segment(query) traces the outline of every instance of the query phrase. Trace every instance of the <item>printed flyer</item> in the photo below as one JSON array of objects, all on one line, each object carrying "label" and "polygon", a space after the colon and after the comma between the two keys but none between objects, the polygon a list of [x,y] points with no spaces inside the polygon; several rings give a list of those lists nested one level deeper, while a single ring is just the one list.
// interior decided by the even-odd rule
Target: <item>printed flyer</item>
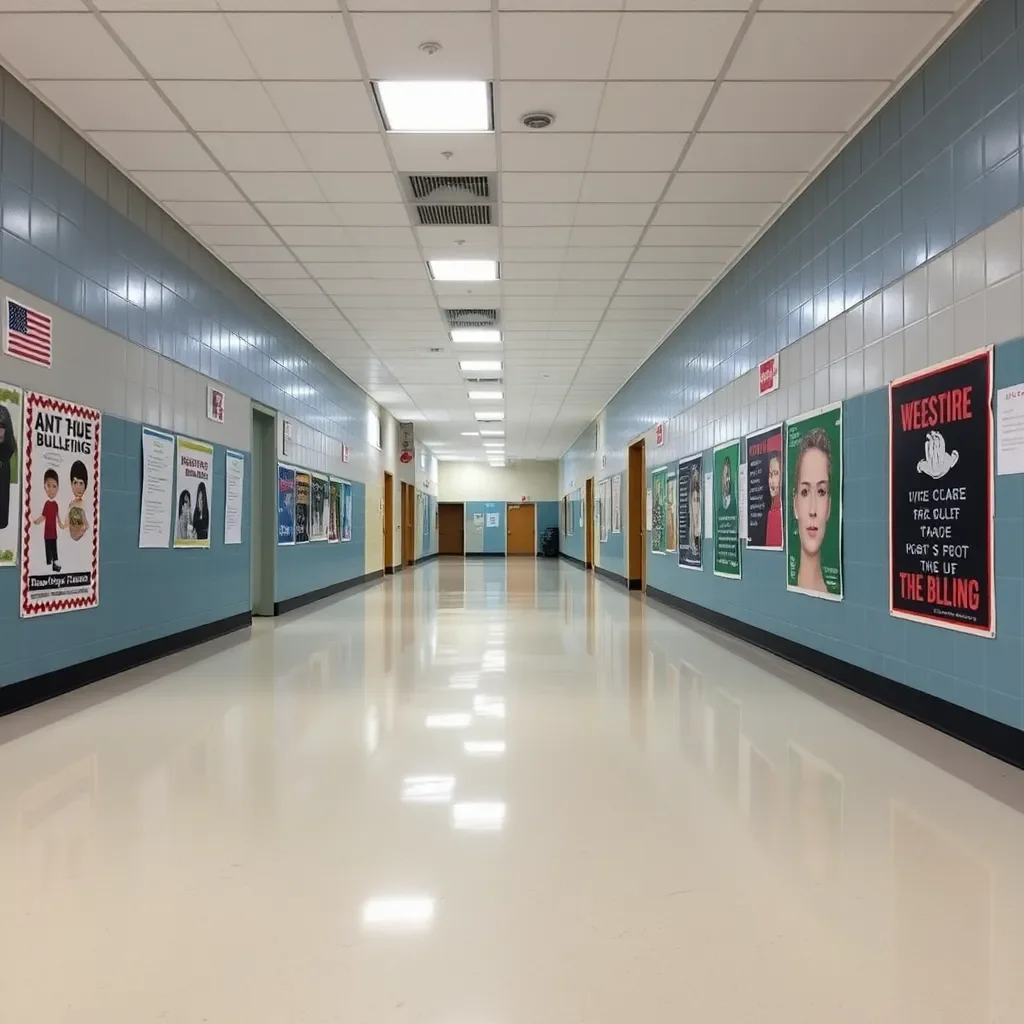
[{"label": "printed flyer", "polygon": [[330,486],[328,478],[315,474],[311,474],[310,503],[310,541],[326,541],[328,537],[329,506]]},{"label": "printed flyer", "polygon": [[665,519],[667,500],[667,467],[662,467],[652,472],[651,483],[651,549],[653,553],[662,554],[666,553],[667,535]]},{"label": "printed flyer", "polygon": [[993,541],[994,491],[993,468],[992,351],[988,349],[929,368],[891,383],[889,395],[890,421],[889,501],[890,551],[889,583],[891,615],[986,637],[995,636],[995,584]]},{"label": "printed flyer", "polygon": [[740,461],[740,441],[735,441],[717,447],[714,451],[714,482],[715,488],[713,512],[714,573],[720,576],[737,579],[741,578],[741,552],[739,518],[738,481]]},{"label": "printed flyer", "polygon": [[175,509],[174,548],[210,548],[210,504],[212,497],[213,446],[205,442],[178,436],[177,443],[175,494],[177,495]]},{"label": "printed flyer", "polygon": [[678,513],[678,559],[680,567],[691,569],[702,570],[702,516],[701,495],[703,467],[703,455],[699,454],[679,462],[677,477],[679,484]]},{"label": "printed flyer", "polygon": [[340,539],[341,517],[341,500],[342,482],[330,477],[329,486],[329,516],[327,536],[328,543],[337,543]]},{"label": "printed flyer", "polygon": [[342,529],[341,538],[342,542],[346,542],[351,541],[352,537],[353,509],[353,489],[352,484],[347,482],[343,482],[342,495]]},{"label": "printed flyer", "polygon": [[747,543],[748,548],[782,551],[784,546],[783,459],[783,426],[779,424],[747,437],[746,485]]},{"label": "printed flyer", "polygon": [[30,617],[97,607],[99,579],[99,490],[101,430],[100,411],[37,393],[24,393],[24,482],[22,532],[21,617]]},{"label": "printed flyer", "polygon": [[278,469],[278,545],[290,545],[295,543],[295,481],[296,471],[291,467],[279,464]]},{"label": "printed flyer", "polygon": [[144,425],[142,429],[142,490],[140,512],[139,548],[168,548],[174,504],[174,477],[176,462],[175,436]]},{"label": "printed flyer", "polygon": [[787,589],[822,599],[841,600],[843,596],[842,549],[843,406],[837,403],[789,420],[785,425],[786,441],[785,465],[787,509],[786,540]]},{"label": "printed flyer", "polygon": [[666,540],[666,551],[673,553],[677,550],[677,531],[678,527],[677,508],[677,477],[675,472],[669,472],[667,479],[666,508],[665,516]]},{"label": "printed flyer", "polygon": [[0,383],[0,566],[13,566],[17,564],[21,471],[23,453],[22,436],[24,421],[23,393],[21,389],[9,384]]},{"label": "printed flyer", "polygon": [[242,453],[227,451],[225,458],[225,502],[224,541],[225,545],[242,544],[242,526],[244,499],[244,477],[245,459]]},{"label": "printed flyer", "polygon": [[611,533],[616,534],[621,533],[621,494],[622,474],[617,474],[612,477],[611,490]]},{"label": "printed flyer", "polygon": [[296,544],[310,542],[310,504],[311,476],[307,471],[295,470],[295,525],[294,538]]}]

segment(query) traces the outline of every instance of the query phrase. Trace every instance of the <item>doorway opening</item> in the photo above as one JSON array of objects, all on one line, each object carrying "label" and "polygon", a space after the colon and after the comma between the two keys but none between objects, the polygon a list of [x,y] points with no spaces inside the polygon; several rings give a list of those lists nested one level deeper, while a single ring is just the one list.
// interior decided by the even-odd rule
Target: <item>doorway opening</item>
[{"label": "doorway opening", "polygon": [[593,478],[587,478],[585,482],[585,506],[584,510],[585,526],[585,565],[588,570],[592,570],[594,563],[594,537],[593,533],[594,519],[593,496]]},{"label": "doorway opening", "polygon": [[626,527],[628,531],[628,572],[630,589],[645,590],[646,582],[646,488],[645,443],[643,438],[629,447],[627,474],[628,498],[628,513]]},{"label": "doorway opening", "polygon": [[394,559],[394,518],[393,479],[392,474],[384,471],[384,480],[383,540],[384,552],[384,573],[391,576],[395,572]]},{"label": "doorway opening", "polygon": [[276,421],[272,413],[262,411],[254,406],[252,412],[252,487],[250,540],[251,588],[251,612],[257,616],[273,616],[275,599],[275,571],[277,536],[277,488]]},{"label": "doorway opening", "polygon": [[537,551],[536,522],[536,509],[534,503],[522,503],[518,504],[508,504],[506,510],[506,556],[531,555],[536,557]]},{"label": "doorway opening", "polygon": [[415,486],[404,482],[401,484],[402,512],[401,545],[402,549],[402,565],[411,567],[415,561],[415,539],[414,535],[415,523]]},{"label": "doorway opening", "polygon": [[461,556],[465,555],[465,511],[463,503],[439,503],[438,508],[438,527],[439,531],[438,544],[439,555],[448,555]]}]

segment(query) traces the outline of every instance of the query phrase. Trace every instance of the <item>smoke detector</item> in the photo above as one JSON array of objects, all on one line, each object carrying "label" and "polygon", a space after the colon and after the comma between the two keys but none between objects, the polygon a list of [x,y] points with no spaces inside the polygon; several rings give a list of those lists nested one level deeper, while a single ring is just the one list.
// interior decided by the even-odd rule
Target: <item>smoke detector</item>
[{"label": "smoke detector", "polygon": [[546,112],[539,111],[528,113],[522,116],[521,123],[528,128],[537,130],[549,127],[554,121],[554,115]]}]

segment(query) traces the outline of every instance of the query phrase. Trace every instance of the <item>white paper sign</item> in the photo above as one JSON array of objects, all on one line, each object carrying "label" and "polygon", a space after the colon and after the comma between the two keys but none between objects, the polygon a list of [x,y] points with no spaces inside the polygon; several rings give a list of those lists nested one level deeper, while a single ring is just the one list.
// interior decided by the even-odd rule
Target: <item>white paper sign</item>
[{"label": "white paper sign", "polygon": [[1024,384],[998,390],[996,410],[997,424],[997,475],[1004,475],[1024,473]]},{"label": "white paper sign", "polygon": [[244,455],[227,450],[226,459],[224,545],[241,544],[244,485]]},{"label": "white paper sign", "polygon": [[173,478],[175,463],[175,436],[143,426],[142,437],[142,492],[139,537],[139,548],[165,548],[169,546],[173,498]]},{"label": "white paper sign", "polygon": [[705,539],[713,539],[713,525],[712,525],[714,505],[713,488],[714,482],[713,473],[704,473],[704,535]]},{"label": "white paper sign", "polygon": [[646,492],[646,532],[652,532],[653,528],[653,492],[651,488],[648,488]]},{"label": "white paper sign", "polygon": [[497,528],[499,525],[499,513],[486,513],[486,528]]},{"label": "white paper sign", "polygon": [[739,538],[745,541],[748,537],[747,504],[747,463],[741,463],[739,467],[738,479],[739,495],[738,511],[739,513]]}]

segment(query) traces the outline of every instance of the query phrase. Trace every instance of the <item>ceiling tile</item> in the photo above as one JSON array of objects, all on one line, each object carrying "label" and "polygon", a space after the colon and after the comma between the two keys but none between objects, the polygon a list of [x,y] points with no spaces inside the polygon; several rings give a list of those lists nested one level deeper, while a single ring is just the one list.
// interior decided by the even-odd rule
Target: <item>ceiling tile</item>
[{"label": "ceiling tile", "polygon": [[280,225],[278,229],[282,239],[290,246],[295,245],[317,245],[321,246],[345,244],[349,242],[347,229],[337,224],[320,222],[313,224],[287,225]]},{"label": "ceiling tile", "polygon": [[572,229],[568,226],[550,227],[507,227],[503,229],[502,236],[505,246],[532,246],[563,247],[568,245]]},{"label": "ceiling tile", "polygon": [[352,226],[346,227],[347,236],[351,244],[358,246],[387,246],[408,247],[415,244],[416,239],[410,226]]},{"label": "ceiling tile", "polygon": [[257,75],[232,31],[225,16],[219,13],[148,12],[144,13],[113,13],[106,16],[112,29],[139,61],[150,76],[156,79],[255,79]]},{"label": "ceiling tile", "polygon": [[627,269],[626,276],[627,280],[667,280],[690,281],[707,281],[715,278],[722,268],[719,264],[687,263],[672,264],[668,263],[634,263]]},{"label": "ceiling tile", "polygon": [[505,13],[499,15],[499,35],[501,70],[503,78],[523,80],[600,80],[606,77],[619,23],[619,15],[615,13],[532,13]]},{"label": "ceiling tile", "polygon": [[164,101],[150,83],[143,81],[40,81],[35,84],[43,98],[81,131],[98,130],[133,131],[183,131],[185,126]]},{"label": "ceiling tile", "polygon": [[392,174],[379,172],[340,173],[330,172],[318,172],[314,176],[325,196],[330,202],[399,202],[402,198]]},{"label": "ceiling tile", "polygon": [[258,209],[270,224],[277,226],[319,225],[339,225],[333,206],[323,201],[319,202],[280,202],[258,203]]},{"label": "ceiling tile", "polygon": [[288,201],[317,202],[324,198],[314,176],[308,172],[236,172],[232,176],[239,187],[253,202],[281,202]]},{"label": "ceiling tile", "polygon": [[252,81],[162,81],[160,86],[191,127],[200,132],[238,131],[253,132],[281,132],[285,126],[261,83]]},{"label": "ceiling tile", "polygon": [[786,132],[770,133],[720,133],[700,132],[694,138],[681,169],[687,171],[718,171],[729,170],[752,171],[811,171],[842,138],[841,133],[790,133]]},{"label": "ceiling tile", "polygon": [[669,246],[649,245],[645,243],[638,247],[633,258],[633,262],[710,262],[722,264],[730,262],[739,252],[739,246]]},{"label": "ceiling tile", "polygon": [[321,82],[267,81],[265,85],[266,90],[288,129],[294,132],[377,132],[379,126],[376,112],[367,93],[366,86],[360,82]]},{"label": "ceiling tile", "polygon": [[288,279],[251,277],[248,282],[255,290],[263,294],[282,295],[322,295],[322,291],[317,283],[309,279]]},{"label": "ceiling tile", "polygon": [[287,262],[293,259],[292,255],[284,244],[274,246],[214,246],[214,252],[228,265],[239,263],[258,263],[262,262],[275,263]]},{"label": "ceiling tile", "polygon": [[338,80],[347,79],[360,80],[361,75],[340,13],[257,13],[228,15],[227,20],[257,75],[265,79]]},{"label": "ceiling tile", "polygon": [[604,247],[612,246],[621,247],[634,246],[640,239],[642,228],[634,226],[577,226],[572,229],[569,242],[569,246],[581,246]]},{"label": "ceiling tile", "polygon": [[727,225],[762,226],[774,213],[778,207],[778,202],[748,202],[739,201],[725,203],[719,202],[664,203],[660,205],[652,223],[656,225]]},{"label": "ceiling tile", "polygon": [[676,174],[664,198],[669,202],[734,201],[764,202],[769,201],[784,201],[800,184],[805,176],[801,173],[777,172],[754,173],[732,172],[694,172]]},{"label": "ceiling tile", "polygon": [[88,132],[88,139],[116,164],[126,171],[193,171],[214,170],[216,165],[209,155],[189,133],[177,132]]},{"label": "ceiling tile", "polygon": [[583,133],[528,134],[511,132],[502,135],[502,165],[504,171],[582,171],[586,169],[593,136]]},{"label": "ceiling tile", "polygon": [[673,170],[678,162],[687,136],[683,134],[663,133],[599,133],[594,135],[587,170],[592,172],[645,171]]},{"label": "ceiling tile", "polygon": [[409,220],[405,206],[399,203],[333,203],[332,207],[338,220],[341,224],[356,226],[408,226]]},{"label": "ceiling tile", "polygon": [[[374,80],[394,79],[489,80],[493,75],[492,60],[491,19],[489,14],[410,11],[397,19],[393,13],[366,13],[353,15],[353,23],[369,77]],[[418,45],[427,40],[442,41],[442,48],[432,55],[420,50]]]},{"label": "ceiling tile", "polygon": [[37,13],[0,13],[0,56],[25,79],[137,79],[143,76],[93,15],[88,13],[57,13],[45,15],[45,23]]},{"label": "ceiling tile", "polygon": [[292,138],[306,165],[311,171],[386,171],[390,169],[386,148],[378,133],[314,133],[294,133]]},{"label": "ceiling tile", "polygon": [[498,166],[494,133],[471,133],[453,134],[431,133],[390,133],[387,137],[398,170],[407,172],[478,173],[494,172]]},{"label": "ceiling tile", "polygon": [[247,202],[202,202],[173,201],[163,203],[170,213],[185,225],[258,225],[262,222],[258,212]]},{"label": "ceiling tile", "polygon": [[651,226],[645,236],[645,242],[649,245],[685,246],[694,245],[719,246],[743,246],[757,233],[758,228],[739,226]]},{"label": "ceiling tile", "polygon": [[500,127],[503,132],[533,132],[522,123],[521,118],[527,113],[541,111],[551,113],[555,120],[547,132],[585,132],[594,130],[602,100],[603,83],[599,81],[503,81],[500,90]]},{"label": "ceiling tile", "polygon": [[582,173],[506,173],[501,174],[501,194],[505,202],[530,202],[534,203],[547,202],[573,202],[578,198],[584,177]]},{"label": "ceiling tile", "polygon": [[736,131],[847,131],[865,110],[874,104],[887,87],[884,82],[722,82],[702,126],[707,131],[725,132]]},{"label": "ceiling tile", "polygon": [[659,198],[670,176],[666,173],[593,173],[589,172],[585,175],[580,194],[580,202],[653,202]]},{"label": "ceiling tile", "polygon": [[239,201],[244,198],[228,176],[218,171],[179,172],[167,171],[134,172],[133,176],[156,200]]},{"label": "ceiling tile", "polygon": [[344,246],[298,246],[293,250],[297,258],[307,261],[311,268],[315,265],[319,267],[331,267],[337,264],[363,261],[385,263],[415,263],[422,266],[422,261],[418,250],[414,248],[392,247],[357,247],[346,245]]},{"label": "ceiling tile", "polygon": [[597,130],[603,132],[687,131],[693,128],[712,87],[712,82],[680,81],[659,82],[607,82],[597,122]]},{"label": "ceiling tile", "polygon": [[742,13],[695,12],[691,13],[657,12],[631,12],[622,16],[608,78],[625,80],[668,79],[678,77],[683,68],[688,79],[713,81],[718,76],[725,58],[744,20]]},{"label": "ceiling tile", "polygon": [[231,269],[244,278],[261,276],[282,279],[304,278],[308,276],[306,270],[296,262],[269,262],[263,263],[247,262],[230,263]]},{"label": "ceiling tile", "polygon": [[210,150],[219,162],[229,171],[304,171],[308,168],[288,133],[239,132],[200,133],[200,139]]},{"label": "ceiling tile", "polygon": [[574,222],[576,211],[581,208],[574,203],[510,203],[506,202],[502,205],[501,218],[506,230],[510,227],[549,226],[570,225]]}]

